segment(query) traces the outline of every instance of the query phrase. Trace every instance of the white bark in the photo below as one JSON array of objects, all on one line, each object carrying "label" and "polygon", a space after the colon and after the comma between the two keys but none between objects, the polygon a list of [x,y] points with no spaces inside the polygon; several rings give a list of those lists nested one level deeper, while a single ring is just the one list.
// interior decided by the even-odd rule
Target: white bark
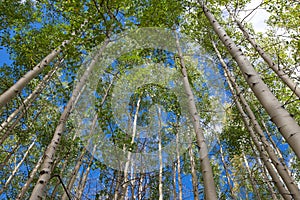
[{"label": "white bark", "polygon": [[0,96],[0,107],[4,106],[7,103],[18,94],[22,91],[22,89],[46,67],[55,57],[57,57],[64,47],[69,44],[71,40],[66,40],[62,42],[62,43],[59,47],[55,49],[48,55],[38,64],[31,70],[28,72],[12,86],[7,90]]},{"label": "white bark", "polygon": [[[124,199],[127,199],[128,197],[128,187],[129,183],[128,176],[128,170],[131,159],[131,151],[128,151],[127,158],[127,160],[125,164],[124,171],[124,182],[122,186],[123,188]],[[136,111],[134,117],[132,128],[132,132],[131,145],[134,143],[136,135],[137,130],[137,126],[138,114],[140,106],[141,99],[140,96],[137,102],[136,109]],[[133,185],[130,186],[133,187]],[[124,149],[125,151],[125,148]]]},{"label": "white bark", "polygon": [[246,168],[247,171],[249,176],[251,185],[254,192],[257,198],[257,199],[261,200],[260,194],[259,193],[257,189],[257,185],[258,187],[256,180],[255,182],[255,178],[253,177],[251,169],[250,169],[248,161],[244,152],[242,150],[242,154]]},{"label": "white bark", "polygon": [[183,196],[182,182],[181,175],[181,163],[180,159],[179,146],[179,135],[177,132],[176,137],[176,150],[177,160],[177,164],[176,168],[177,167],[178,183],[178,190],[179,190],[178,194],[179,200],[183,200],[182,196]]},{"label": "white bark", "polygon": [[280,161],[276,155],[264,134],[264,133],[253,112],[242,94],[241,90],[239,88],[236,84],[234,78],[231,76],[229,71],[227,67],[218,50],[213,42],[212,43],[212,44],[215,50],[223,68],[228,79],[228,83],[230,87],[233,87],[236,92],[236,96],[238,97],[242,104],[254,128],[254,129],[259,136],[263,144],[265,149],[272,161],[279,174],[285,183],[289,190],[292,197],[297,199],[298,196],[300,199],[300,192],[295,181],[290,175],[289,171]]},{"label": "white bark", "polygon": [[238,26],[243,33],[245,37],[251,44],[255,49],[268,65],[278,76],[298,97],[299,99],[300,97],[300,87],[298,87],[296,83],[278,66],[274,61],[273,63],[271,56],[261,48],[249,34],[240,21],[238,20],[234,17],[234,19],[236,22]]},{"label": "white bark", "polygon": [[[62,52],[63,48],[64,48],[74,39],[72,38],[69,40],[64,40],[59,47],[56,48],[49,54],[38,64],[31,70],[28,72],[21,78],[12,86],[1,95],[0,96],[0,108],[7,104],[9,101],[22,91],[23,88],[34,78],[51,62]],[[81,25],[79,31],[86,25],[88,21],[86,19]],[[77,31],[75,31],[70,35],[75,36],[77,32]]]},{"label": "white bark", "polygon": [[46,185],[50,179],[51,175],[51,168],[53,164],[54,158],[55,153],[60,141],[65,128],[65,124],[67,120],[74,105],[74,103],[78,95],[85,84],[89,76],[96,64],[99,58],[107,44],[108,44],[109,40],[106,40],[96,56],[93,58],[89,66],[80,79],[75,88],[73,91],[72,95],[65,108],[60,118],[58,126],[57,126],[51,142],[48,146],[45,153],[44,158],[45,156],[42,166],[39,179],[38,180],[31,195],[30,200],[37,200],[43,198],[44,190],[44,189]]},{"label": "white bark", "polygon": [[[59,67],[59,65],[64,61],[62,60],[56,63],[54,69],[50,70],[48,73],[33,91],[22,103],[19,107],[20,108],[16,109],[13,113],[12,112],[9,116],[5,121],[1,123],[0,128],[0,132],[5,132],[5,134],[1,137],[0,141],[0,145],[2,145],[2,144],[9,135],[10,133],[10,131],[5,131],[7,126],[8,126],[19,113],[25,109],[26,110],[30,107],[31,102],[36,99],[36,98],[45,87],[46,87],[47,83],[53,76]],[[18,118],[16,119],[17,123],[25,113],[26,112],[22,112]]]},{"label": "white bark", "polygon": [[180,48],[179,41],[177,34],[176,35],[176,43],[178,54],[180,61],[180,65],[183,78],[183,83],[184,89],[188,99],[188,104],[189,112],[191,116],[194,129],[194,130],[196,134],[197,143],[199,148],[199,153],[201,170],[204,184],[204,189],[205,199],[209,200],[212,199],[217,199],[216,189],[213,177],[213,172],[210,163],[208,155],[209,154],[203,131],[200,126],[200,119],[196,106],[193,93],[191,88],[189,82],[187,74],[187,69],[186,69],[182,53]]},{"label": "white bark", "polygon": [[162,153],[162,136],[161,129],[162,131],[161,114],[161,110],[162,109],[158,108],[158,114],[159,126],[158,141],[158,145],[159,167],[159,200],[163,200],[163,185],[162,181],[163,175],[163,170]]},{"label": "white bark", "polygon": [[3,187],[0,191],[0,196],[3,193],[10,183],[17,172],[23,163],[24,161],[27,157],[30,151],[33,147],[35,143],[36,139],[34,139],[34,140],[28,148],[20,162],[19,162],[12,172],[12,173],[6,181]]},{"label": "white bark", "polygon": [[250,62],[244,55],[241,50],[237,46],[220,25],[212,14],[206,7],[203,2],[202,6],[204,13],[212,26],[215,32],[226,47],[233,58],[237,63],[245,78],[248,84],[254,93],[257,98],[265,109],[269,115],[272,121],[274,122],[285,139],[291,147],[300,160],[300,127],[290,114],[284,109],[282,105],[272,93],[266,84],[262,80],[259,75],[254,69]]},{"label": "white bark", "polygon": [[32,182],[35,175],[42,163],[42,158],[41,156],[38,162],[31,172],[28,179],[22,188],[16,199],[16,200],[20,200],[24,198],[22,197],[26,194],[25,193],[28,189],[31,183]]}]

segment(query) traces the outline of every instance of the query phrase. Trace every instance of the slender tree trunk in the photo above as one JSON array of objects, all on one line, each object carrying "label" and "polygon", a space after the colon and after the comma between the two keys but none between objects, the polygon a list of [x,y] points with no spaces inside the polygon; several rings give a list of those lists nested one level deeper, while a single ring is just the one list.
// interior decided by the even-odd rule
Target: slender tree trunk
[{"label": "slender tree trunk", "polygon": [[190,142],[189,140],[190,145],[188,150],[190,161],[190,166],[191,170],[192,180],[193,189],[194,199],[199,199],[198,188],[198,179],[195,167],[195,163],[193,150],[191,134],[189,138]]},{"label": "slender tree trunk", "polygon": [[82,181],[81,185],[78,188],[78,196],[77,194],[78,199],[82,199],[81,198],[83,194],[86,183],[88,176],[88,175],[90,171],[93,160],[94,154],[95,156],[96,148],[98,146],[94,145],[90,160],[88,164],[88,166],[84,175]]},{"label": "slender tree trunk", "polygon": [[251,185],[257,199],[261,200],[261,198],[259,192],[258,193],[257,187],[258,185],[253,176],[251,170],[249,166],[248,161],[246,157],[244,152],[242,152],[242,154],[246,168],[247,171],[249,175]]},{"label": "slender tree trunk", "polygon": [[236,101],[237,105],[237,106],[245,124],[255,145],[259,151],[261,157],[273,181],[279,192],[282,196],[283,198],[287,200],[291,200],[292,198],[290,195],[289,191],[285,188],[273,166],[269,161],[267,156],[264,151],[265,151],[263,146],[264,145],[260,146],[260,143],[257,138],[254,131],[251,127],[251,125],[247,118],[247,116],[242,107],[238,101]]},{"label": "slender tree trunk", "polygon": [[161,109],[162,108],[158,107],[158,117],[159,123],[158,142],[158,146],[159,168],[159,200],[163,200],[163,181],[162,183],[163,175],[163,170],[162,153],[162,130],[161,113]]},{"label": "slender tree trunk", "polygon": [[24,196],[26,191],[27,191],[30,185],[33,180],[36,173],[40,167],[42,163],[42,157],[40,157],[40,158],[36,165],[31,172],[29,176],[29,177],[26,182],[22,188],[20,192],[17,196],[16,200],[20,200],[23,199]]},{"label": "slender tree trunk", "polygon": [[4,106],[5,105],[13,98],[22,91],[23,88],[34,78],[56,57],[57,57],[64,47],[69,44],[71,40],[66,40],[62,42],[62,43],[59,47],[55,49],[48,55],[38,64],[31,70],[28,72],[12,86],[7,90],[0,96],[0,107]]},{"label": "slender tree trunk", "polygon": [[141,200],[142,200],[143,192],[143,186],[144,174],[140,174],[140,177],[138,187],[138,198],[136,199]]},{"label": "slender tree trunk", "polygon": [[[13,130],[23,116],[24,116],[25,112],[22,112],[18,117],[11,125],[12,126],[7,127],[8,129],[2,131],[4,131],[4,135],[1,137],[0,141],[0,145],[2,145],[5,140],[6,140],[9,135],[11,135],[12,130]],[[35,121],[41,113],[41,109],[40,109],[33,119],[32,121]]]},{"label": "slender tree trunk", "polygon": [[287,167],[278,159],[275,153],[271,147],[267,139],[264,134],[264,133],[257,120],[254,114],[250,108],[250,107],[246,101],[239,88],[235,83],[235,81],[231,76],[229,71],[227,67],[214,43],[213,44],[216,52],[227,75],[230,80],[232,85],[236,91],[238,96],[242,103],[242,104],[246,111],[252,123],[255,130],[259,135],[267,152],[275,166],[277,170],[289,189],[293,197],[294,196],[300,196],[300,192],[295,182],[291,176],[289,171]]},{"label": "slender tree trunk", "polygon": [[236,23],[242,32],[245,37],[251,44],[255,49],[268,65],[278,76],[293,92],[294,93],[300,98],[300,89],[294,81],[281,69],[280,68],[274,61],[273,63],[271,56],[260,47],[256,42],[249,34],[245,28],[242,24],[237,18],[233,16]]},{"label": "slender tree trunk", "polygon": [[263,145],[260,145],[260,143],[257,138],[253,129],[252,128],[250,123],[245,112],[244,111],[240,103],[237,99],[238,99],[238,97],[235,92],[231,84],[232,84],[230,79],[229,78],[230,75],[225,71],[226,77],[228,81],[227,81],[231,92],[233,95],[238,109],[246,126],[255,145],[259,151],[261,157],[274,183],[278,189],[280,194],[287,200],[288,199],[292,199],[288,192],[279,178],[278,175],[274,169],[272,165],[268,160],[268,158],[264,152],[265,151]]},{"label": "slender tree trunk", "polygon": [[96,64],[99,58],[107,44],[108,44],[109,40],[106,40],[96,56],[93,58],[89,66],[80,79],[75,88],[72,95],[65,108],[60,118],[58,126],[56,128],[53,138],[51,142],[47,148],[45,154],[45,158],[43,162],[40,174],[40,176],[35,186],[31,196],[29,200],[37,200],[41,198],[43,198],[44,190],[44,189],[50,178],[51,174],[51,170],[50,170],[53,164],[53,161],[55,153],[65,128],[65,124],[67,120],[74,105],[74,101],[75,101],[78,95],[85,84],[89,76]]},{"label": "slender tree trunk", "polygon": [[66,46],[70,44],[70,43],[74,38],[78,32],[79,31],[81,31],[84,26],[88,23],[88,20],[85,20],[81,25],[79,29],[71,34],[72,38],[69,40],[64,40],[59,47],[56,48],[49,54],[38,64],[31,70],[28,72],[21,78],[12,86],[1,95],[0,96],[0,108],[5,105],[13,98],[22,91],[23,88],[34,78],[40,73],[41,73],[43,69],[57,57],[63,50]]},{"label": "slender tree trunk", "polygon": [[177,200],[177,194],[176,179],[176,165],[174,161],[172,164],[173,179],[173,199],[176,200]]},{"label": "slender tree trunk", "polygon": [[[123,199],[127,199],[128,191],[129,180],[128,179],[128,171],[129,165],[131,161],[131,153],[132,152],[128,151],[127,158],[127,160],[124,167],[124,182],[122,186],[124,188],[122,189],[124,197],[120,198]],[[137,127],[138,114],[140,106],[141,98],[140,96],[137,102],[136,109],[132,126],[132,136],[130,145],[132,145],[134,143],[136,135]],[[124,150],[126,150],[125,147]]]},{"label": "slender tree trunk", "polygon": [[[67,187],[67,191],[69,192],[71,191],[77,177],[78,172],[82,164],[84,156],[86,152],[86,148],[84,148],[77,162],[75,167],[72,171],[71,179],[70,179],[68,184]],[[64,200],[66,200],[68,197],[66,192],[65,191],[61,199]]]},{"label": "slender tree trunk", "polygon": [[28,148],[24,155],[22,159],[14,169],[12,172],[12,173],[6,181],[3,187],[0,191],[0,195],[4,192],[10,183],[17,172],[23,163],[24,161],[27,157],[30,151],[33,147],[35,144],[36,139],[34,139],[34,140]]},{"label": "slender tree trunk", "polygon": [[[88,144],[82,151],[78,161],[77,162],[75,167],[72,173],[71,179],[70,179],[67,187],[67,191],[71,191],[77,177],[78,172],[82,164],[84,156],[87,152]],[[98,117],[97,113],[96,115],[95,113],[91,127],[90,126],[91,130],[88,136],[92,136],[94,133],[95,127],[97,123]],[[62,200],[66,200],[67,198],[68,197],[66,192],[65,191],[62,197]],[[106,97],[101,101],[104,102],[106,98]]]},{"label": "slender tree trunk", "polygon": [[[231,91],[241,102],[243,106],[247,113],[247,116],[251,122],[251,123],[249,122],[250,127],[252,122],[252,124],[256,132],[259,136],[264,146],[264,148],[268,154],[272,161],[279,174],[285,183],[289,190],[292,197],[296,199],[299,197],[300,199],[300,192],[292,177],[291,177],[277,157],[266,138],[258,122],[257,121],[255,116],[250,107],[246,101],[239,88],[236,84],[234,79],[232,78],[228,69],[218,50],[213,42],[212,43],[214,48],[225,72],[228,84],[232,91]],[[260,146],[258,143],[257,148],[260,149],[259,146]],[[240,104],[237,100],[237,104],[239,104],[240,106]],[[233,93],[235,89],[236,93]]]},{"label": "slender tree trunk", "polygon": [[183,82],[184,88],[188,98],[188,102],[189,112],[191,116],[193,119],[192,121],[195,133],[196,133],[197,142],[199,149],[200,164],[201,168],[204,185],[204,189],[205,199],[209,200],[212,199],[217,199],[216,189],[213,177],[213,172],[209,161],[207,144],[205,143],[205,139],[203,131],[200,126],[200,118],[198,114],[192,90],[190,86],[184,61],[182,53],[180,48],[178,36],[176,34],[176,43],[178,54],[180,61],[181,70],[183,77]]},{"label": "slender tree trunk", "polygon": [[114,198],[113,199],[115,200],[119,200],[119,190],[123,191],[122,190],[122,189],[123,188],[119,189],[121,185],[120,183],[122,178],[121,179],[121,174],[118,170],[116,182],[116,185],[114,193]]},{"label": "slender tree trunk", "polygon": [[220,141],[219,136],[215,136],[217,137],[217,141],[220,148],[221,161],[223,165],[226,175],[227,183],[229,187],[230,191],[231,197],[233,200],[236,200],[236,196],[233,190],[233,187],[231,183],[231,177],[229,172],[228,167],[226,163],[223,151],[223,148]]},{"label": "slender tree trunk", "polygon": [[268,87],[262,80],[259,75],[254,69],[250,62],[227,34],[224,29],[220,25],[212,14],[206,7],[202,2],[202,6],[204,13],[212,26],[215,32],[219,37],[223,43],[226,47],[233,58],[238,64],[247,82],[257,98],[265,109],[282,134],[285,139],[291,147],[300,160],[300,127],[290,114],[285,110],[280,102],[276,98],[272,93]]},{"label": "slender tree trunk", "polygon": [[177,132],[176,137],[176,147],[177,161],[177,165],[178,181],[178,193],[179,197],[178,195],[179,200],[184,200],[182,199],[183,193],[182,186],[181,171],[181,163],[180,159],[179,146],[179,135]]},{"label": "slender tree trunk", "polygon": [[[63,159],[64,161],[62,166],[60,170],[59,176],[62,177],[63,177],[63,176],[65,169],[67,166],[70,156],[70,151],[74,150],[73,149],[73,145],[69,151],[68,151],[66,156]],[[51,199],[55,199],[56,194],[58,187],[61,185],[60,180],[55,186],[52,192],[50,200]],[[76,133],[75,133],[73,138],[73,142],[74,141],[76,137],[75,138]]]},{"label": "slender tree trunk", "polygon": [[[2,132],[17,115],[19,113],[25,109],[26,110],[30,107],[30,103],[34,100],[36,99],[36,98],[40,93],[46,86],[48,81],[51,80],[51,79],[63,61],[63,59],[56,63],[53,69],[48,72],[48,73],[33,91],[22,103],[19,107],[19,108],[14,111],[5,121],[1,123],[0,128],[0,132]],[[3,142],[1,137],[0,146]],[[21,114],[24,115],[25,111]]]},{"label": "slender tree trunk", "polygon": [[7,167],[7,163],[11,157],[17,150],[20,146],[20,142],[18,141],[15,145],[11,151],[11,152],[8,153],[3,161],[0,165],[0,170],[2,170],[6,165]]},{"label": "slender tree trunk", "polygon": [[275,193],[273,185],[271,185],[269,177],[268,179],[268,174],[266,170],[264,165],[262,163],[260,158],[257,154],[257,151],[253,148],[255,147],[251,146],[252,148],[252,150],[255,155],[256,162],[261,170],[262,173],[261,173],[263,177],[263,182],[266,184],[269,191],[271,195],[273,200],[278,200],[277,196],[276,195],[276,191]]},{"label": "slender tree trunk", "polygon": [[264,129],[268,136],[269,140],[271,143],[273,148],[279,157],[279,160],[284,168],[284,171],[285,169],[290,176],[291,176],[291,173],[288,167],[287,167],[281,152],[279,148],[276,145],[276,144],[272,138],[271,134],[268,130],[264,121],[265,120],[261,120],[261,124],[263,125]]},{"label": "slender tree trunk", "polygon": [[[74,195],[75,195],[77,199],[80,199],[78,196],[81,185],[82,185],[84,176],[86,172],[86,170],[88,166],[83,165],[83,169],[82,169],[80,174],[80,178],[78,182],[77,187],[76,187]],[[89,162],[90,164],[90,159]]]}]

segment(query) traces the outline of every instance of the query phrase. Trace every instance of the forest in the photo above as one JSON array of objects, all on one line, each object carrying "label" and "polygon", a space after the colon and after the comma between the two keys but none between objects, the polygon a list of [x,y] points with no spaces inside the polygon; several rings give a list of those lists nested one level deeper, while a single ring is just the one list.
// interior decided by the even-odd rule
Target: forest
[{"label": "forest", "polygon": [[[296,0],[83,0],[0,0],[0,189],[0,199],[15,200],[27,199],[34,200],[48,199],[77,200],[83,199],[108,200],[190,200],[197,199],[214,200],[219,199],[300,200],[300,2]],[[263,28],[258,28],[254,19],[258,19],[264,24]]]}]

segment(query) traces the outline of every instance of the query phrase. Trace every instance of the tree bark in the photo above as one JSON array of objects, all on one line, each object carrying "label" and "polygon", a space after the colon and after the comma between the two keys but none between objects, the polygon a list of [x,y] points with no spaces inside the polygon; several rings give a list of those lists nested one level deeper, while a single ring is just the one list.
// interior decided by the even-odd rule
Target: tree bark
[{"label": "tree bark", "polygon": [[40,157],[40,158],[36,165],[31,172],[29,176],[29,177],[26,182],[22,188],[20,192],[17,196],[16,200],[20,200],[23,199],[24,196],[26,191],[27,191],[30,185],[33,180],[35,175],[42,163],[42,157]]},{"label": "tree bark", "polygon": [[[70,194],[70,190],[71,191],[74,184],[79,170],[82,164],[84,156],[86,152],[86,148],[84,148],[76,164],[76,165],[72,171],[71,179],[70,179],[68,184],[67,186],[67,190]],[[68,197],[66,192],[64,192],[62,198],[60,199],[65,200],[68,198]]]},{"label": "tree bark", "polygon": [[259,46],[256,42],[249,34],[242,24],[237,18],[233,16],[236,23],[242,32],[245,37],[251,44],[255,49],[268,65],[278,76],[293,92],[294,93],[300,98],[300,87],[298,87],[296,83],[281,69],[280,68],[275,62],[273,62],[271,57],[268,53],[264,51],[264,49]]},{"label": "tree bark", "polygon": [[234,200],[236,200],[236,196],[233,190],[233,187],[231,183],[231,179],[230,174],[228,169],[228,165],[227,165],[224,157],[223,150],[220,139],[219,140],[219,136],[215,136],[217,137],[217,141],[220,148],[221,161],[223,165],[225,172],[228,186],[229,186],[231,197]]},{"label": "tree bark", "polygon": [[179,146],[179,135],[177,132],[176,137],[176,148],[177,162],[177,166],[178,182],[178,196],[179,200],[184,200],[182,199],[183,193],[182,186],[181,171],[181,163],[180,159]]},{"label": "tree bark", "polygon": [[[124,177],[123,186],[122,184],[123,190],[122,188],[123,193],[121,199],[127,199],[128,191],[128,186],[130,181],[128,179],[128,170],[131,158],[131,151],[128,151],[127,158],[127,160],[124,167]],[[131,146],[134,143],[135,139],[137,132],[136,134],[137,128],[137,124],[139,108],[140,108],[141,97],[140,96],[137,102],[136,109],[135,115],[134,113],[134,118],[132,126],[132,136],[130,144]],[[124,150],[126,150],[125,148],[125,144],[124,146]],[[133,185],[130,186],[133,187]],[[132,178],[131,176],[130,178]]]},{"label": "tree bark", "polygon": [[18,109],[17,109],[11,114],[9,116],[5,121],[1,123],[0,128],[0,132],[5,132],[5,134],[1,137],[0,142],[0,146],[4,142],[6,138],[10,135],[10,131],[5,131],[5,130],[7,127],[20,112],[23,111],[18,118],[14,121],[18,121],[16,123],[23,117],[26,112],[22,110],[26,110],[32,105],[30,105],[32,101],[36,99],[36,98],[40,93],[46,86],[47,82],[51,79],[59,67],[59,65],[64,61],[62,60],[58,62],[55,65],[54,69],[50,70],[48,73],[29,96],[25,99],[19,107]]},{"label": "tree bark", "polygon": [[[215,50],[223,68],[225,72],[228,84],[232,91],[230,92],[240,100],[242,104],[241,106],[245,109],[250,121],[249,124],[251,127],[251,122],[256,132],[259,136],[263,144],[264,148],[268,154],[272,161],[279,174],[285,183],[289,190],[292,197],[296,199],[297,199],[298,196],[300,199],[300,192],[295,182],[287,170],[282,164],[271,147],[264,134],[262,129],[259,124],[253,112],[243,96],[241,91],[230,74],[230,73],[227,67],[218,50],[213,42],[212,43],[212,44]],[[258,150],[259,148],[259,143],[257,146]],[[233,93],[235,89],[236,93]],[[237,103],[239,103],[238,100]]]},{"label": "tree bark", "polygon": [[35,143],[36,139],[34,139],[34,140],[28,148],[20,162],[19,162],[12,172],[12,173],[6,181],[3,187],[0,191],[0,195],[4,192],[10,183],[17,172],[23,163],[24,161],[27,157],[30,151],[33,147]]},{"label": "tree bark", "polygon": [[205,5],[202,2],[202,8],[206,17],[207,17],[215,32],[226,47],[233,58],[237,63],[245,78],[245,79],[257,98],[265,109],[269,115],[272,121],[274,122],[285,139],[291,147],[300,160],[300,127],[290,114],[285,110],[280,102],[276,98],[272,93],[268,87],[262,80],[258,74],[254,69],[250,62],[244,55],[242,52],[228,35]]},{"label": "tree bark", "polygon": [[20,142],[18,141],[15,145],[11,151],[11,152],[8,153],[3,161],[0,165],[0,170],[1,170],[6,166],[7,166],[8,163],[7,163],[10,159],[11,157],[17,150],[20,146]]},{"label": "tree bark", "polygon": [[[78,32],[74,31],[71,35],[72,35],[72,38],[68,40],[64,40],[59,47],[56,48],[49,54],[38,64],[31,70],[28,72],[21,78],[12,86],[1,95],[0,96],[0,108],[7,104],[9,101],[22,91],[22,89],[46,67],[53,60],[59,55],[66,46],[70,44],[70,43],[74,38]],[[86,20],[80,25],[79,32],[88,22],[88,20]]]},{"label": "tree bark", "polygon": [[262,173],[261,173],[263,177],[263,182],[266,184],[271,195],[273,200],[278,200],[277,196],[276,195],[276,191],[275,193],[274,188],[272,184],[271,183],[270,179],[268,177],[268,173],[265,167],[262,163],[260,158],[255,149],[252,145],[251,148],[252,146],[252,150],[255,155],[256,162],[261,170]]},{"label": "tree bark", "polygon": [[88,166],[84,175],[82,181],[81,185],[78,188],[78,196],[77,194],[78,199],[81,199],[85,187],[89,172],[90,172],[91,167],[93,160],[94,155],[96,151],[96,144],[93,148],[93,149],[90,160],[88,164]]},{"label": "tree bark", "polygon": [[53,161],[56,150],[59,144],[60,140],[65,128],[65,124],[67,120],[74,105],[74,101],[75,101],[78,95],[85,84],[89,76],[96,64],[99,58],[107,44],[108,44],[109,40],[107,39],[97,54],[92,60],[89,66],[80,79],[75,88],[70,99],[67,104],[60,118],[58,126],[57,126],[53,137],[51,142],[47,148],[44,156],[45,156],[42,166],[39,179],[38,180],[31,195],[30,200],[37,200],[43,198],[44,190],[44,189],[46,185],[50,179],[51,175],[51,168],[53,164]]},{"label": "tree bark", "polygon": [[213,177],[213,172],[210,163],[208,155],[208,150],[203,131],[200,126],[200,119],[196,106],[193,93],[191,88],[189,82],[187,74],[187,69],[186,69],[182,53],[180,48],[179,41],[177,34],[176,35],[176,43],[178,54],[180,61],[181,73],[182,71],[184,89],[188,99],[188,102],[189,112],[193,120],[192,121],[195,133],[196,133],[197,144],[199,148],[199,153],[201,170],[204,184],[204,189],[205,199],[209,200],[212,199],[217,199],[216,189]]},{"label": "tree bark", "polygon": [[260,156],[268,171],[274,183],[282,197],[286,200],[292,200],[292,197],[291,197],[289,192],[288,191],[284,186],[284,185],[279,178],[272,164],[268,161],[268,157],[267,156],[264,152],[264,148],[262,144],[262,146],[260,146],[260,143],[257,138],[254,131],[251,126],[250,122],[248,121],[246,113],[244,112],[242,107],[240,103],[237,100],[237,96],[235,96],[236,102],[236,104],[240,113],[253,141],[256,147],[259,151]]},{"label": "tree bark", "polygon": [[173,199],[176,200],[177,198],[177,191],[176,187],[177,189],[176,184],[176,165],[174,161],[172,164],[173,179],[172,183],[173,181]]},{"label": "tree bark", "polygon": [[48,55],[38,64],[31,70],[28,72],[12,86],[7,90],[0,96],[0,107],[4,106],[5,105],[13,98],[22,91],[22,89],[46,67],[55,57],[57,57],[64,47],[69,44],[71,40],[66,40],[62,42],[62,43],[59,47],[55,49]]},{"label": "tree bark", "polygon": [[218,50],[213,42],[212,43],[212,44],[215,50],[223,68],[228,79],[228,84],[232,87],[233,87],[236,92],[236,96],[238,97],[248,116],[254,128],[254,129],[259,136],[264,146],[264,147],[268,154],[279,174],[285,183],[291,194],[293,198],[297,199],[299,197],[300,200],[300,192],[298,188],[298,187],[293,179],[290,175],[289,171],[282,163],[278,158],[272,148],[264,134],[264,133],[253,112],[242,94],[241,90],[239,88],[236,84],[235,81],[230,74],[230,73],[227,67]]},{"label": "tree bark", "polygon": [[254,178],[252,174],[251,170],[249,166],[248,161],[244,152],[242,152],[242,154],[246,168],[247,171],[249,176],[251,185],[255,195],[257,199],[261,200],[260,194],[259,193],[257,189],[257,185],[258,187],[257,183]]},{"label": "tree bark", "polygon": [[162,153],[162,135],[161,128],[162,130],[161,115],[161,110],[158,106],[158,113],[159,125],[158,142],[158,152],[159,156],[158,154],[159,160],[159,200],[163,200],[163,170]]}]

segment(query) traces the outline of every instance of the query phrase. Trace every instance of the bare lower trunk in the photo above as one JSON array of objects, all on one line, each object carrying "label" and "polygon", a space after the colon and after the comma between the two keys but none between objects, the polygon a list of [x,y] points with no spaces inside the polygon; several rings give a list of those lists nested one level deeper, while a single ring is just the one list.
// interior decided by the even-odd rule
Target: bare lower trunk
[{"label": "bare lower trunk", "polygon": [[161,129],[162,131],[161,114],[161,110],[162,109],[158,108],[158,114],[159,126],[158,141],[158,145],[159,167],[159,200],[163,200],[163,185],[162,181],[163,175],[163,171],[162,154],[162,136]]},{"label": "bare lower trunk", "polygon": [[[86,152],[86,149],[84,148],[80,156],[78,161],[77,162],[75,167],[72,171],[71,179],[70,179],[68,184],[67,186],[67,190],[69,193],[72,189],[73,185],[74,184],[77,177],[77,174],[83,161],[83,158]],[[64,200],[66,200],[68,197],[66,192],[65,191],[61,199]]]},{"label": "bare lower trunk", "polygon": [[256,151],[252,145],[252,151],[254,152],[257,165],[258,165],[261,170],[261,176],[262,174],[264,184],[266,184],[269,191],[271,195],[273,200],[278,200],[277,195],[276,197],[276,192],[274,191],[274,187],[275,186],[271,185],[271,181],[268,177],[268,174],[266,170],[264,165],[263,165],[259,156],[258,156]]},{"label": "bare lower trunk", "polygon": [[173,179],[173,199],[176,200],[177,198],[177,194],[176,179],[176,165],[174,161],[172,164]]},{"label": "bare lower trunk", "polygon": [[220,25],[212,14],[206,7],[202,2],[202,6],[204,13],[212,26],[215,32],[226,47],[233,58],[237,63],[245,78],[245,79],[257,98],[270,116],[272,121],[274,122],[285,139],[291,147],[300,160],[300,127],[290,114],[284,109],[282,105],[272,93],[266,84],[262,80],[259,75],[254,69],[250,62],[227,34],[224,29]]},{"label": "bare lower trunk", "polygon": [[190,146],[188,152],[189,150],[190,164],[191,171],[192,177],[192,181],[193,189],[194,199],[199,199],[198,188],[198,180],[195,168],[195,164],[194,157],[193,153],[192,146]]},{"label": "bare lower trunk", "polygon": [[[129,165],[131,161],[131,154],[133,154],[129,151],[128,150],[127,159],[127,160],[125,164],[124,171],[124,182],[122,186],[123,188],[122,190],[123,192],[122,196],[124,196],[120,199],[127,199],[128,191],[129,180],[128,179],[128,171]],[[138,114],[140,106],[141,99],[140,96],[137,102],[136,109],[132,126],[132,131],[131,146],[134,143],[137,132],[137,126]],[[133,187],[133,186],[134,185],[130,186]],[[124,149],[125,151],[125,148]]]},{"label": "bare lower trunk", "polygon": [[240,112],[244,122],[257,149],[259,150],[260,156],[267,169],[269,173],[272,178],[273,182],[284,199],[289,200],[293,199],[292,198],[290,195],[288,190],[286,189],[278,176],[278,174],[275,170],[273,166],[269,161],[264,149],[263,145],[261,146],[260,147],[260,143],[257,138],[254,131],[251,126],[250,122],[248,121],[246,113],[244,112],[242,107],[238,101],[236,101],[239,112]]},{"label": "bare lower trunk", "polygon": [[190,145],[188,151],[190,160],[190,164],[192,179],[192,183],[193,189],[194,199],[199,199],[198,188],[198,179],[195,167],[195,163],[193,149],[192,141],[192,137],[190,134],[189,139],[190,141],[188,142],[192,145]]}]

